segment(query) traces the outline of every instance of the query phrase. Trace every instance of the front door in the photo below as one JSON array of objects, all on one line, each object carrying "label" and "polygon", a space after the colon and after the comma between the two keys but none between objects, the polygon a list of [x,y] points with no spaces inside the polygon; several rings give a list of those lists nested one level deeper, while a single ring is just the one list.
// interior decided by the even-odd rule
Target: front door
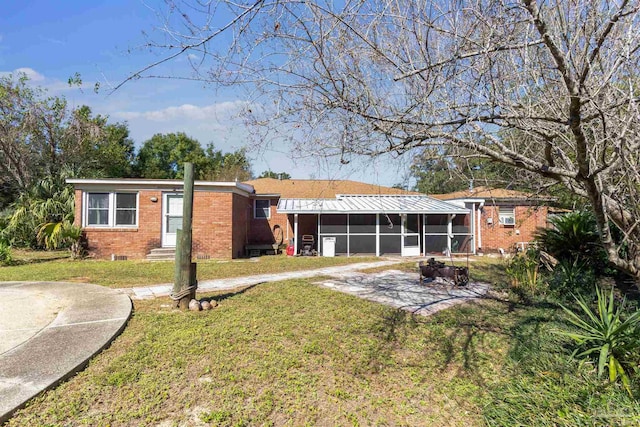
[{"label": "front door", "polygon": [[183,194],[173,194],[165,193],[163,196],[163,215],[162,238],[162,247],[176,247],[176,231],[182,227],[183,205]]},{"label": "front door", "polygon": [[420,235],[419,230],[419,215],[415,214],[402,215],[402,249],[401,256],[420,256],[420,248],[419,239]]}]

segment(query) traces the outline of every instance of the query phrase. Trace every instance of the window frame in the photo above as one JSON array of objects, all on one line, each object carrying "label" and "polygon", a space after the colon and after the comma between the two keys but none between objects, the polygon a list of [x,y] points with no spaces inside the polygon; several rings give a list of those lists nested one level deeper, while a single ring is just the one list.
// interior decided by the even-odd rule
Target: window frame
[{"label": "window frame", "polygon": [[[137,228],[139,224],[139,210],[140,206],[139,199],[139,191],[105,191],[97,190],[95,191],[87,191],[83,192],[83,217],[82,219],[83,227],[90,228]],[[92,194],[108,194],[108,205],[106,209],[108,213],[108,219],[107,224],[91,224],[89,221],[89,199]],[[120,194],[135,194],[135,208],[117,208],[117,196]],[[117,212],[120,210],[135,210],[134,220],[134,224],[117,224]]]},{"label": "window frame", "polygon": [[[268,199],[260,198],[258,199],[254,199],[253,208],[253,219],[264,219],[268,220],[271,219],[271,199]],[[257,216],[258,212],[265,212],[265,208],[263,207],[259,209],[258,208],[258,201],[262,202],[266,201],[268,205],[266,211],[267,215],[265,216]]]},{"label": "window frame", "polygon": [[[506,227],[515,227],[516,223],[516,211],[515,206],[509,207],[506,206],[502,207],[498,207],[498,212],[499,224]],[[513,221],[509,223],[505,222],[505,218],[511,218]]]},{"label": "window frame", "polygon": [[[90,192],[92,193],[87,193],[86,198],[86,216],[85,214],[86,221],[86,225],[94,227],[108,227],[110,219],[110,215],[109,208],[111,204],[111,198],[109,192]],[[90,199],[91,195],[107,195],[107,204],[106,208],[90,208]],[[91,211],[106,211],[107,215],[107,224],[102,224],[98,223],[89,225],[91,214],[90,216]]]}]

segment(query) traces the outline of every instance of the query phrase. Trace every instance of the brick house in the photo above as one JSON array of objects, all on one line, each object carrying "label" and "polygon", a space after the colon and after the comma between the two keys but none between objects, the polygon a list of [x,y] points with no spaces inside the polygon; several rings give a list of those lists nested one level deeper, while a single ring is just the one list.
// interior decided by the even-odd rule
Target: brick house
[{"label": "brick house", "polygon": [[547,227],[550,210],[549,206],[554,200],[518,191],[505,189],[493,189],[486,187],[478,187],[474,189],[445,194],[433,195],[432,197],[445,201],[462,205],[470,209],[474,232],[473,252],[488,252],[511,251],[517,249],[525,249],[533,239],[535,231],[539,228]]},{"label": "brick house", "polygon": [[[265,178],[242,183],[196,181],[194,188],[193,233],[194,254],[195,258],[236,258],[248,255],[253,248],[277,248],[280,243],[293,243],[296,254],[301,250],[303,236],[313,239],[314,249],[324,255],[332,244],[336,255],[364,254],[416,256],[421,254],[474,251],[474,224],[471,210],[463,204],[446,202],[419,193],[351,181],[335,180],[280,180]],[[182,180],[112,179],[68,179],[75,189],[75,222],[83,227],[90,254],[98,258],[143,258],[157,250],[175,248],[176,231],[182,222]]]}]

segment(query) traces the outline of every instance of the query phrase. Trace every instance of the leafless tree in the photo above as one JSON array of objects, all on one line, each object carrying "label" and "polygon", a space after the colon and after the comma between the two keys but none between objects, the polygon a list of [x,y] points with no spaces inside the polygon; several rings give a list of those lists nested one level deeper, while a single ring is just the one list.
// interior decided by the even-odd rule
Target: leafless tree
[{"label": "leafless tree", "polygon": [[[161,76],[163,63],[184,55],[192,66],[182,78],[197,79],[217,84],[245,84],[256,102],[250,113],[255,122],[273,131],[285,129],[296,148],[325,156],[337,156],[345,163],[355,155],[374,156],[384,153],[403,153],[420,147],[445,145],[521,168],[555,181],[588,200],[594,212],[611,264],[640,279],[640,194],[638,88],[640,21],[638,0],[474,0],[410,1],[396,0],[325,2],[282,0],[245,2],[192,0],[184,2],[168,1],[166,8],[158,12],[163,20],[160,33],[150,34],[150,46],[167,55],[131,77]],[[614,241],[610,223],[623,231],[623,240]]]}]

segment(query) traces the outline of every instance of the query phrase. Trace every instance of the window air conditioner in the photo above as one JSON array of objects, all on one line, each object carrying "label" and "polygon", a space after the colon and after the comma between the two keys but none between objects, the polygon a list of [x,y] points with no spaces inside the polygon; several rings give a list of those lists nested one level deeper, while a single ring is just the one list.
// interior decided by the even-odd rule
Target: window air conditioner
[{"label": "window air conditioner", "polygon": [[504,217],[500,219],[502,220],[501,222],[505,225],[515,225],[515,218],[513,217]]}]

